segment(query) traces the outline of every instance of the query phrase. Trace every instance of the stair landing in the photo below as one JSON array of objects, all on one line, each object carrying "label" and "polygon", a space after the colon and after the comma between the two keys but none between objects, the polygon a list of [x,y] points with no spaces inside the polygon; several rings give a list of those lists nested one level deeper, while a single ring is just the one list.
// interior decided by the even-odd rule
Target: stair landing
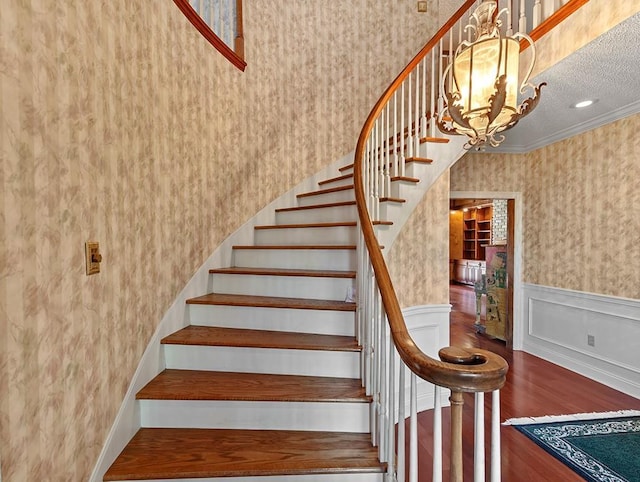
[{"label": "stair landing", "polygon": [[377,449],[372,446],[369,434],[325,432],[256,430],[190,429],[171,429],[145,428],[139,430],[105,475],[104,480],[109,481],[220,477],[280,476],[289,475],[327,474],[378,473],[385,471],[385,465],[378,461]]}]

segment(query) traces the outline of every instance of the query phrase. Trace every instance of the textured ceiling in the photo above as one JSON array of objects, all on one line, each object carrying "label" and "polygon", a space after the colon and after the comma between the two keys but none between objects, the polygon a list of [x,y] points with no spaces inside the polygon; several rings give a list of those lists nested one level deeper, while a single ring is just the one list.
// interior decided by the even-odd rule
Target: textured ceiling
[{"label": "textured ceiling", "polygon": [[[533,112],[510,131],[505,132],[506,139],[502,145],[493,151],[506,152],[526,152],[581,133],[621,118],[640,112],[640,52],[638,48],[640,37],[640,12],[616,26],[533,79],[532,83],[547,82],[547,86],[543,88],[539,105]],[[580,110],[572,106],[585,99],[597,100],[592,106]]]}]

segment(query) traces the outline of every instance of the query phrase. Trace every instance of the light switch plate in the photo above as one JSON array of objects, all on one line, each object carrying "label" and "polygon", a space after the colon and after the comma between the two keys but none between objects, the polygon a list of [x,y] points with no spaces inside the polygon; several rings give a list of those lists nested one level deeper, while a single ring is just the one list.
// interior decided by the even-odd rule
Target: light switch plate
[{"label": "light switch plate", "polygon": [[418,1],[417,4],[417,9],[419,13],[426,13],[427,11],[427,1]]},{"label": "light switch plate", "polygon": [[86,270],[86,274],[89,275],[96,274],[100,272],[100,268],[101,256],[99,252],[99,243],[97,242],[89,241],[85,243]]}]

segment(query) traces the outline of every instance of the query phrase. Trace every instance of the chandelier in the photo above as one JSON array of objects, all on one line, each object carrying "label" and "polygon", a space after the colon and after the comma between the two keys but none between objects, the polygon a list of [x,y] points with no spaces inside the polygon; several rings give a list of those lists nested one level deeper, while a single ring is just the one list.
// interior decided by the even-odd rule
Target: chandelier
[{"label": "chandelier", "polygon": [[[488,144],[494,147],[498,146],[505,138],[501,133],[511,128],[535,108],[539,100],[540,89],[545,83],[540,84],[536,87],[527,82],[535,64],[535,46],[529,35],[518,33],[509,37],[502,34],[500,29],[502,22],[498,17],[507,12],[506,8],[499,12],[496,0],[484,0],[473,13],[465,30],[476,36],[474,41],[463,40],[455,51],[454,58],[444,71],[441,88],[446,104],[437,116],[436,122],[440,131],[446,134],[465,135],[470,138],[464,148],[482,149]],[[520,87],[518,88],[520,45],[519,39],[526,39],[532,49],[531,61]],[[527,89],[533,89],[533,95],[518,106],[518,91],[523,95]]]}]

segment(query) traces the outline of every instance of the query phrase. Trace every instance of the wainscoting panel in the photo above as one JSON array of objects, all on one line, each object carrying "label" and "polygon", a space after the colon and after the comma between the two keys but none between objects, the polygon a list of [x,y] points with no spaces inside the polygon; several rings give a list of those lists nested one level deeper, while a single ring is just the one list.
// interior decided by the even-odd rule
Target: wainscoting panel
[{"label": "wainscoting panel", "polygon": [[524,284],[524,350],[545,359],[636,397],[640,397],[640,300],[619,298],[530,284]]},{"label": "wainscoting panel", "polygon": [[[447,304],[416,306],[403,309],[403,315],[411,336],[419,348],[425,353],[433,358],[438,359],[438,351],[442,348],[450,345],[449,324],[451,305]],[[430,383],[418,378],[417,383],[417,390],[418,394],[417,407],[418,412],[434,408],[434,386]],[[405,416],[409,416],[410,371],[406,368],[405,381]],[[448,406],[450,391],[444,388],[441,393],[441,406]],[[394,366],[398,367],[399,360]]]}]

